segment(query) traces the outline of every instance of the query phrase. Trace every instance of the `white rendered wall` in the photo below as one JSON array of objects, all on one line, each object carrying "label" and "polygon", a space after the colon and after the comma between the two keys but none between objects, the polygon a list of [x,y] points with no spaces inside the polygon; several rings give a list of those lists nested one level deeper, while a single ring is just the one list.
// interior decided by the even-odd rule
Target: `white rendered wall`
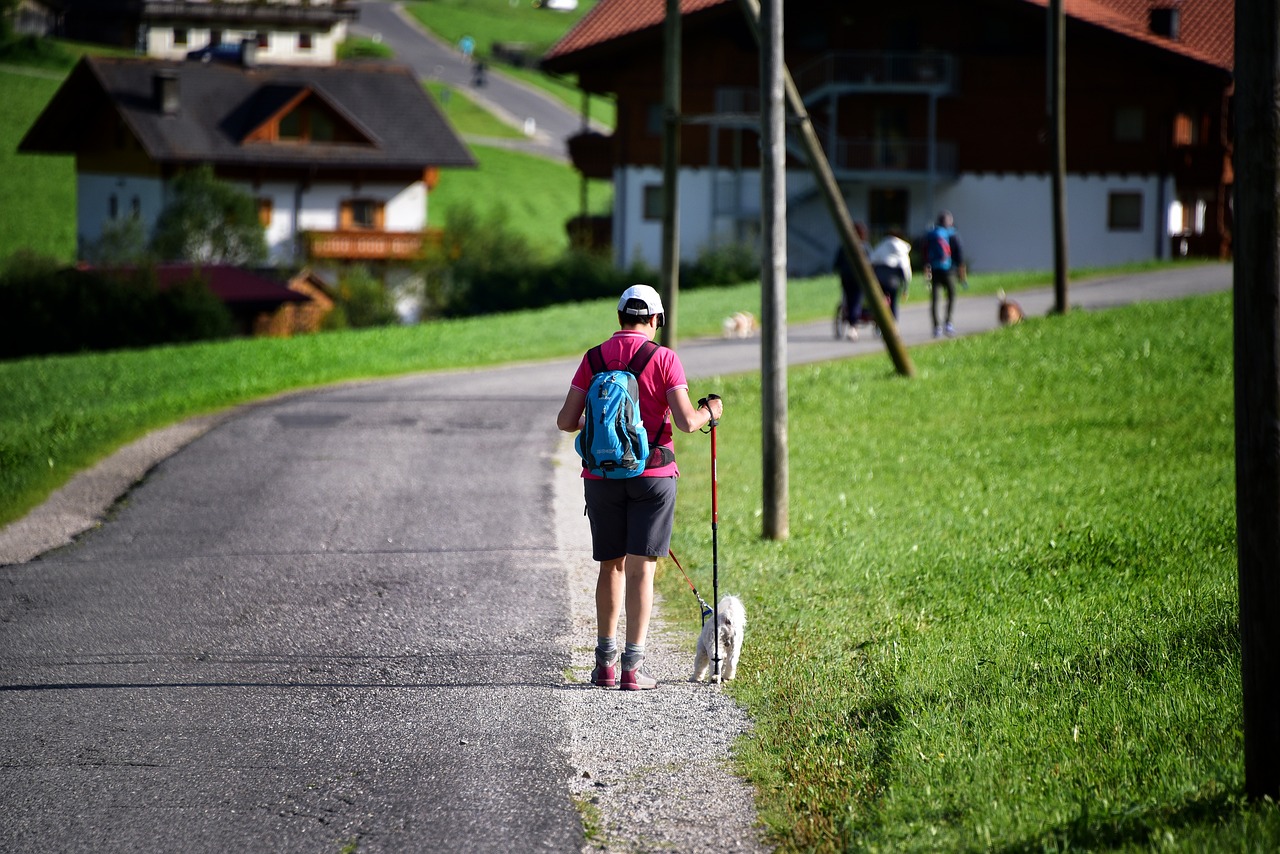
[{"label": "white rendered wall", "polygon": [[[255,185],[245,182],[231,182],[257,199],[271,199],[271,217],[265,231],[271,260],[276,263],[295,260],[295,236],[298,230],[334,231],[339,228],[341,202],[352,198],[371,199],[384,203],[384,232],[412,232],[426,229],[427,190],[422,180],[406,185],[394,183],[316,184],[299,195],[297,184],[285,182],[265,182]],[[132,216],[134,198],[138,200],[140,217],[149,235],[165,203],[164,186],[161,179],[82,173],[77,176],[77,218],[78,252],[82,258],[86,248],[99,239],[110,216],[111,196],[117,197],[117,217]]]},{"label": "white rendered wall", "polygon": [[133,215],[135,199],[138,205],[138,214],[149,234],[164,204],[163,185],[159,178],[85,173],[78,173],[76,189],[77,207],[77,255],[82,258],[89,246],[100,239],[110,218],[112,196],[116,198],[117,218],[122,219]]},{"label": "white rendered wall", "polygon": [[[890,186],[909,193],[908,238],[914,240],[932,225],[939,209],[952,211],[971,267],[976,271],[1047,270],[1053,267],[1051,185],[1048,176],[967,175],[952,183],[936,185],[932,190],[923,182],[896,182]],[[1175,196],[1172,179],[1166,179],[1162,196],[1159,177],[1131,175],[1077,176],[1067,178],[1068,260],[1072,268],[1112,265],[1167,256],[1167,210]],[[758,172],[733,173],[729,170],[682,170],[679,175],[681,260],[692,261],[706,246],[735,240],[735,234],[758,234],[760,181]],[[829,272],[839,239],[812,175],[805,169],[788,172],[788,273],[806,276]],[[661,169],[649,167],[617,170],[615,178],[614,241],[616,262],[621,266],[638,259],[658,269],[661,261],[661,219],[643,219],[644,187],[662,183]],[[1113,192],[1134,192],[1142,194],[1141,226],[1136,230],[1108,229],[1108,195]],[[869,183],[842,183],[852,220],[867,221]],[[738,216],[749,221],[735,227]]]},{"label": "white rendered wall", "polygon": [[[336,45],[346,37],[346,25],[344,21],[328,32],[312,32],[312,49],[304,51],[298,47],[299,35],[298,31],[269,31],[267,47],[257,47],[255,55],[256,61],[262,63],[297,64],[333,64],[336,58]],[[185,58],[188,52],[206,47],[210,42],[210,29],[189,28],[187,32],[187,44],[175,45],[172,27],[157,26],[148,29],[146,43],[147,55],[156,58],[180,60]],[[246,38],[256,38],[257,31],[244,31],[233,29],[222,29],[222,44],[237,44]]]}]

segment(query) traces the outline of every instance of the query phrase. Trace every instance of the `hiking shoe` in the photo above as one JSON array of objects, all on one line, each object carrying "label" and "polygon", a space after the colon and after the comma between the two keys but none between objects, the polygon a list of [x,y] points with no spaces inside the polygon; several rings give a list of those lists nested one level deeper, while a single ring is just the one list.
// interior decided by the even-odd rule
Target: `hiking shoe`
[{"label": "hiking shoe", "polygon": [[949,337],[956,335],[956,330],[954,326],[951,322],[947,322],[945,326],[945,334]]},{"label": "hiking shoe", "polygon": [[654,689],[659,686],[657,680],[647,674],[639,663],[634,669],[622,669],[619,686],[620,690],[629,691]]},{"label": "hiking shoe", "polygon": [[607,659],[596,653],[596,665],[591,674],[591,684],[598,687],[611,688],[617,686],[617,673],[620,654],[616,651],[611,659]]},{"label": "hiking shoe", "polygon": [[941,337],[943,331],[941,326],[935,326],[933,332],[933,337],[937,338]]}]

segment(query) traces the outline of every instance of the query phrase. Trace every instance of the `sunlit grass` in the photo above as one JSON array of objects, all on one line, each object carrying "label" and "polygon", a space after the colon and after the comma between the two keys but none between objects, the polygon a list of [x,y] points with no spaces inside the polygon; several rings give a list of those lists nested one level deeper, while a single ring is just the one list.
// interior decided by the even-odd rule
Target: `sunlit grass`
[{"label": "sunlit grass", "polygon": [[[705,383],[728,401],[719,434],[720,590],[740,593],[748,605],[750,634],[736,692],[757,723],[739,756],[758,790],[761,813],[784,850],[1274,850],[1280,839],[1280,811],[1243,804],[1236,597],[1230,296],[1033,320],[997,333],[916,350],[917,380],[900,379],[878,358],[793,369],[789,377],[790,540],[763,541],[759,381],[754,375]],[[681,436],[682,477],[675,549],[702,588],[710,587],[709,485],[706,438]],[[661,582],[693,630],[699,619],[682,577],[672,571]]]}]

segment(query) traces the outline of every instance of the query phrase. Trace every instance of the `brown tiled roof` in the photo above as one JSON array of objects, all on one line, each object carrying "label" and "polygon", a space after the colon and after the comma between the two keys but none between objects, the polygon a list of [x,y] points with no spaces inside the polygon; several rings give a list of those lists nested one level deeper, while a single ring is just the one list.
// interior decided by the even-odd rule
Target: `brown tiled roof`
[{"label": "brown tiled roof", "polygon": [[[1069,17],[1110,30],[1151,45],[1229,70],[1234,67],[1234,0],[1064,0],[1066,13]],[[564,60],[572,55],[645,30],[661,26],[665,13],[665,0],[602,0],[599,4],[553,47],[543,58],[553,66],[566,67]],[[1155,34],[1148,28],[1151,8],[1169,8],[1175,5],[1181,10],[1181,36],[1176,42]],[[680,0],[683,15],[719,7],[737,4],[737,0]],[[1049,0],[1010,0],[1045,7]]]},{"label": "brown tiled roof", "polygon": [[[661,26],[665,18],[666,0],[602,0],[586,15],[544,56],[544,60],[550,60],[651,28]],[[736,3],[738,0],[680,0],[680,7],[683,15],[714,7]]]}]

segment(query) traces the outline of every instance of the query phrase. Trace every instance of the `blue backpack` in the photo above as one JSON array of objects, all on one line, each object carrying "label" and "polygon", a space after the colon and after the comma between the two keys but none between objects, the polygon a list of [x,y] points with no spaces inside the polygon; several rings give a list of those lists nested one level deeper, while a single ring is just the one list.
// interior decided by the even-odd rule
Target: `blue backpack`
[{"label": "blue backpack", "polygon": [[[638,476],[643,473],[650,455],[651,444],[640,414],[638,378],[646,368],[659,346],[647,340],[634,355],[625,369],[607,369],[600,345],[588,351],[587,358],[593,374],[586,396],[584,427],[575,440],[575,446],[587,470],[605,479],[620,479]],[[656,447],[666,421],[652,444]]]},{"label": "blue backpack", "polygon": [[946,271],[952,268],[952,257],[950,240],[953,230],[938,225],[926,234],[926,260],[930,267],[939,271]]}]

